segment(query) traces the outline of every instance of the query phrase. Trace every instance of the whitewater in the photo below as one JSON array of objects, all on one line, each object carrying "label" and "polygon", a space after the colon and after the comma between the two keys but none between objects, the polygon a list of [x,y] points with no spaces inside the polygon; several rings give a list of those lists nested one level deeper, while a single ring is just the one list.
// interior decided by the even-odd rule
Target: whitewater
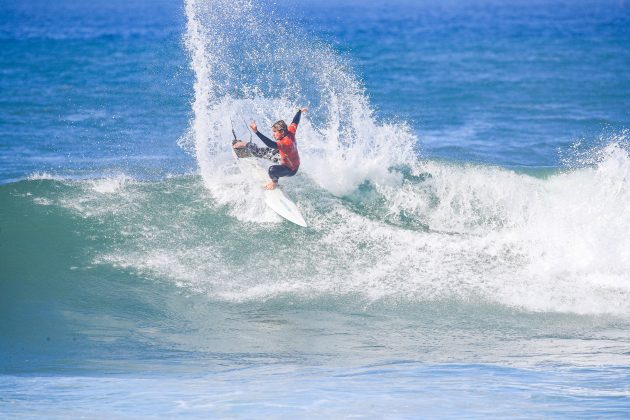
[{"label": "whitewater", "polygon": [[[298,200],[314,226],[308,235],[318,238],[308,245],[299,240],[304,254],[275,252],[271,266],[282,267],[282,261],[317,269],[305,276],[268,272],[264,276],[273,284],[239,288],[232,281],[225,295],[236,299],[263,298],[286,292],[317,296],[332,290],[344,294],[361,294],[369,301],[388,297],[418,299],[447,298],[476,299],[534,310],[629,314],[630,239],[625,234],[630,226],[628,179],[629,162],[625,136],[592,153],[591,161],[559,174],[541,177],[494,168],[425,161],[412,150],[417,141],[404,123],[378,123],[361,84],[327,46],[298,44],[303,35],[290,32],[288,20],[266,25],[252,17],[265,15],[252,1],[232,3],[190,1],[185,4],[188,23],[185,38],[195,76],[194,115],[189,136],[180,143],[194,151],[205,186],[217,202],[229,206],[229,214],[244,221],[279,221],[262,203],[258,185],[246,185],[234,170],[227,148],[232,118],[236,117],[242,138],[247,139],[244,115],[270,127],[277,115],[291,115],[300,103],[307,102],[314,110],[300,127],[300,150],[304,158],[300,180],[287,185],[294,196],[315,198]],[[334,267],[341,263],[346,270],[340,278]],[[276,54],[283,54],[283,61],[275,60]],[[203,280],[208,273],[193,276]]]}]

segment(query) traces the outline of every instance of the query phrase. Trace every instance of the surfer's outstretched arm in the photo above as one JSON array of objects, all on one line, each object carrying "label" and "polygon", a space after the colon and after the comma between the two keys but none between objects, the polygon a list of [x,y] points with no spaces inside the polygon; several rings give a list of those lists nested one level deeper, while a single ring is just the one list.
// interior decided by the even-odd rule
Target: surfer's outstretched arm
[{"label": "surfer's outstretched arm", "polygon": [[255,134],[270,148],[274,149],[278,149],[278,146],[276,142],[263,135],[263,134],[258,131],[256,122],[252,121],[250,124],[250,127]]},{"label": "surfer's outstretched arm", "polygon": [[297,126],[299,123],[301,118],[302,110],[298,110],[294,117],[292,121],[292,124],[294,124]]},{"label": "surfer's outstretched arm", "polygon": [[301,117],[302,113],[307,111],[307,108],[302,108],[298,110],[293,119],[292,122],[289,127],[289,131],[295,134],[297,127],[299,124]]},{"label": "surfer's outstretched arm", "polygon": [[255,133],[258,137],[261,140],[269,147],[274,149],[278,149],[277,143],[274,141],[273,141],[258,131],[255,132]]}]

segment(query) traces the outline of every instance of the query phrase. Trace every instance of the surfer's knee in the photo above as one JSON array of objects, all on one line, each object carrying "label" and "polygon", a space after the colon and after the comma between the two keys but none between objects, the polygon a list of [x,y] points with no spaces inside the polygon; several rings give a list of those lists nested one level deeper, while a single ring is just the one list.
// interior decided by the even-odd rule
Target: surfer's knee
[{"label": "surfer's knee", "polygon": [[283,165],[273,165],[269,168],[268,173],[270,178],[277,181],[281,177],[289,177],[294,175],[297,173],[297,169],[293,170]]}]

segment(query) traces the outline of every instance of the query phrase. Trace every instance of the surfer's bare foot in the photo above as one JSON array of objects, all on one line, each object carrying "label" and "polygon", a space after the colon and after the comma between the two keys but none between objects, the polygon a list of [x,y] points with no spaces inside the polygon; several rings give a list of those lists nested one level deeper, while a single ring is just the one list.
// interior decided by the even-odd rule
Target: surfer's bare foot
[{"label": "surfer's bare foot", "polygon": [[276,188],[278,183],[276,182],[271,181],[263,186],[267,190],[272,190]]},{"label": "surfer's bare foot", "polygon": [[242,141],[239,141],[233,144],[233,148],[237,149],[244,148],[246,147],[246,143]]}]

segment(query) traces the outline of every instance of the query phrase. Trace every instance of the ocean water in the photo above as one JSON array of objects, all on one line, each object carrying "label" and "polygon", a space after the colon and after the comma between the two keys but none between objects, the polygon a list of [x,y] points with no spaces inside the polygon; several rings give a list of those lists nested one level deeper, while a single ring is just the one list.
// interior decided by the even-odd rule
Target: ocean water
[{"label": "ocean water", "polygon": [[[629,418],[630,409],[630,17],[630,6],[623,1],[409,1],[265,1],[227,0],[52,2],[34,0],[0,3],[0,417],[94,417],[117,418],[157,417],[580,418]],[[242,139],[250,138],[245,123],[254,118],[265,133],[277,118],[290,119],[298,106],[309,106],[298,131],[302,165],[298,176],[280,182],[310,223],[306,230],[282,220],[263,205],[259,186],[242,177],[230,156],[231,126]]]}]

